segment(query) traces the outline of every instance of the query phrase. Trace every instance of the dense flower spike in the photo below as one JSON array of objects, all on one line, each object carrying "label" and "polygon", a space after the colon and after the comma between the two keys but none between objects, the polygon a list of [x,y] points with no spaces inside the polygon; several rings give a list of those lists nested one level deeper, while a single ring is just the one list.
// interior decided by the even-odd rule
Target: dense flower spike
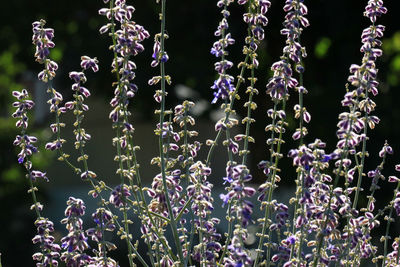
[{"label": "dense flower spike", "polygon": [[13,118],[17,118],[16,127],[21,129],[21,135],[17,135],[13,143],[16,146],[20,146],[21,150],[18,155],[18,163],[21,164],[26,163],[27,170],[31,170],[31,163],[26,161],[26,157],[29,156],[38,151],[36,147],[33,145],[38,139],[34,136],[29,136],[25,134],[26,130],[27,130],[29,118],[26,112],[34,107],[34,103],[29,97],[27,90],[23,89],[21,92],[15,91],[12,92],[12,95],[17,98],[17,101],[13,103],[13,107],[17,109],[12,115]]},{"label": "dense flower spike", "polygon": [[45,69],[39,73],[38,78],[44,82],[47,82],[55,77],[55,72],[58,68],[57,63],[49,59],[50,52],[50,48],[54,48],[56,46],[52,40],[54,37],[54,30],[50,28],[44,28],[46,22],[43,20],[33,22],[32,27],[33,32],[32,41],[35,46],[36,50],[35,55],[36,61],[40,63],[45,65]]},{"label": "dense flower spike", "polygon": [[44,206],[36,200],[36,194],[37,188],[32,185],[39,178],[49,181],[45,173],[37,170],[32,169],[32,164],[30,157],[39,150],[33,144],[37,142],[37,138],[26,134],[29,119],[27,112],[34,107],[34,102],[29,99],[28,91],[24,88],[21,92],[17,91],[13,91],[12,94],[18,100],[12,104],[17,110],[11,115],[18,120],[15,127],[21,128],[21,134],[16,136],[16,138],[13,144],[21,149],[18,155],[18,163],[23,165],[28,173],[27,178],[29,179],[30,187],[29,191],[32,196],[33,202],[31,209],[36,211],[37,218],[35,225],[37,228],[37,235],[32,240],[33,244],[40,244],[41,252],[33,253],[33,260],[38,261],[37,266],[58,266],[58,262],[57,260],[60,256],[60,246],[54,243],[55,239],[51,234],[54,230],[53,222],[40,216]]},{"label": "dense flower spike", "polygon": [[94,241],[98,244],[98,249],[93,249],[94,254],[97,255],[93,259],[94,261],[93,266],[117,267],[118,265],[116,261],[108,257],[107,256],[107,251],[116,249],[116,246],[112,243],[104,240],[105,231],[114,231],[116,227],[113,221],[113,216],[111,212],[103,208],[98,208],[95,213],[92,214],[92,217],[95,223],[95,227],[90,229],[86,230],[86,234]]},{"label": "dense flower spike", "polygon": [[58,262],[57,260],[60,256],[61,249],[59,245],[54,243],[55,239],[51,234],[54,230],[54,226],[53,222],[49,221],[48,219],[42,218],[38,218],[35,223],[35,225],[37,228],[37,234],[32,240],[34,244],[40,243],[43,252],[36,253],[32,256],[34,260],[40,262],[35,266],[58,266]]},{"label": "dense flower spike", "polygon": [[216,79],[211,87],[214,91],[214,98],[211,103],[216,103],[218,99],[228,99],[230,92],[234,91],[234,78],[225,72],[232,67],[233,63],[225,59],[225,57],[228,53],[226,49],[230,45],[234,44],[235,40],[231,36],[231,34],[226,32],[229,27],[228,20],[230,13],[227,9],[229,5],[234,1],[232,0],[221,1],[223,0],[217,2],[218,7],[223,9],[221,12],[223,17],[219,24],[218,28],[215,32],[214,35],[221,38],[214,43],[210,53],[221,59],[221,60],[215,63],[215,69],[218,74],[218,79]]},{"label": "dense flower spike", "polygon": [[[347,80],[354,88],[351,92],[348,88],[341,105],[349,108],[349,112],[344,112],[339,115],[339,119],[337,135],[339,139],[336,152],[339,156],[335,163],[336,169],[335,188],[339,176],[344,176],[345,180],[345,191],[348,198],[349,196],[350,184],[353,180],[354,175],[357,171],[357,185],[350,192],[355,192],[353,201],[347,200],[348,202],[346,209],[341,209],[348,212],[346,231],[343,238],[345,241],[344,248],[341,249],[344,255],[342,262],[348,264],[350,259],[350,255],[355,255],[361,252],[361,257],[353,257],[351,260],[351,265],[359,265],[362,257],[368,257],[376,250],[368,244],[370,238],[368,235],[358,236],[362,232],[360,222],[363,222],[363,217],[358,217],[358,213],[356,210],[361,189],[361,182],[364,175],[364,169],[365,159],[368,153],[366,149],[367,135],[368,125],[372,130],[380,119],[369,114],[374,110],[376,105],[369,95],[378,95],[378,88],[376,61],[382,54],[380,47],[382,43],[379,39],[383,36],[384,26],[380,25],[375,25],[376,17],[387,12],[383,5],[383,1],[377,0],[369,0],[364,15],[370,18],[372,25],[364,30],[361,36],[362,45],[360,50],[363,54],[362,64],[360,66],[353,64],[350,68],[350,75]],[[320,253],[322,246],[322,233],[318,239],[317,256],[314,257],[313,266],[325,259]],[[328,214],[335,211],[330,202],[325,213]],[[353,161],[349,158],[351,154],[355,154],[355,167],[352,166]],[[368,209],[373,210],[374,202],[370,201]],[[371,219],[371,229],[376,225]],[[324,225],[326,225],[330,217],[326,217]],[[357,151],[362,143],[361,151]],[[333,195],[333,190],[328,194]],[[380,172],[375,172],[378,176]],[[391,147],[385,149],[391,150]],[[375,183],[372,187],[376,187]]]},{"label": "dense flower spike", "polygon": [[72,91],[74,92],[73,96],[75,100],[71,101],[65,103],[65,108],[70,110],[74,110],[74,114],[76,118],[74,125],[75,128],[73,132],[75,136],[75,148],[80,151],[80,157],[78,157],[77,161],[83,161],[84,165],[84,170],[81,174],[81,179],[95,178],[96,174],[88,169],[88,165],[87,161],[88,155],[85,154],[83,149],[87,141],[91,140],[91,135],[86,132],[82,126],[82,122],[84,117],[83,112],[88,110],[89,108],[85,103],[84,105],[84,100],[90,96],[90,92],[87,88],[83,87],[83,84],[86,83],[87,79],[84,72],[88,69],[91,69],[95,72],[97,72],[99,68],[97,59],[86,56],[81,56],[81,64],[82,70],[81,72],[73,71],[69,73],[70,80],[73,80]]},{"label": "dense flower spike", "polygon": [[[279,160],[282,156],[280,151],[283,141],[282,137],[285,132],[286,121],[286,103],[290,93],[289,89],[293,89],[299,93],[299,105],[294,106],[295,112],[295,118],[300,118],[300,126],[291,137],[296,140],[301,138],[307,134],[307,130],[303,125],[303,120],[309,121],[312,118],[303,106],[302,97],[307,91],[302,84],[302,75],[304,68],[302,64],[302,60],[306,55],[306,49],[300,45],[300,36],[304,28],[308,27],[309,23],[305,16],[309,11],[302,0],[286,0],[283,9],[286,13],[281,32],[286,38],[283,54],[279,61],[275,62],[271,67],[274,76],[268,81],[266,93],[269,94],[274,103],[274,107],[267,112],[268,116],[272,119],[272,123],[265,128],[267,132],[271,131],[271,137],[267,140],[267,144],[270,145],[271,156],[269,161],[264,161],[259,164],[268,178],[259,188],[260,195],[258,199],[262,201],[262,206],[266,206],[265,213],[265,220],[262,224],[262,233],[259,241],[258,250],[262,249],[265,232],[269,231],[267,235],[269,239],[272,230],[281,229],[270,226],[267,222],[273,210],[271,205],[272,195],[276,186],[275,183],[280,181],[279,170],[278,166]],[[294,71],[300,74],[300,83],[294,76]],[[270,245],[267,250],[267,260],[269,260],[271,247]],[[293,246],[290,244],[285,247],[285,250],[290,250]],[[259,254],[257,254],[255,264],[256,265],[259,259]],[[296,184],[301,187],[301,182]],[[288,253],[293,257],[294,253]],[[289,262],[292,260],[284,258]],[[305,176],[298,175],[298,178]],[[311,163],[306,160],[306,164]]]},{"label": "dense flower spike", "polygon": [[60,132],[62,127],[66,127],[64,123],[60,122],[60,116],[67,111],[67,107],[61,107],[60,105],[63,101],[63,97],[61,93],[57,91],[53,88],[52,81],[56,74],[58,67],[57,63],[53,61],[49,58],[50,52],[49,48],[54,48],[55,44],[52,40],[54,36],[54,30],[50,28],[44,28],[46,21],[42,20],[33,23],[32,26],[33,34],[32,41],[36,48],[36,54],[35,52],[36,61],[44,65],[44,69],[38,75],[38,79],[47,84],[47,91],[51,97],[47,102],[50,106],[50,112],[55,113],[56,122],[50,126],[51,130],[57,135],[56,139],[51,142],[49,142],[44,146],[48,150],[58,150],[60,156],[58,160],[65,161],[77,172],[80,171],[68,162],[69,155],[63,152],[62,146],[66,141],[61,138]]},{"label": "dense flower spike", "polygon": [[81,218],[85,213],[86,206],[82,200],[72,197],[71,196],[67,202],[67,207],[65,211],[65,217],[60,223],[65,224],[69,234],[61,239],[62,244],[61,246],[64,251],[61,255],[60,259],[65,262],[66,266],[81,266],[87,264],[93,263],[92,257],[83,252],[89,248],[88,239],[85,234],[83,227],[83,221]]},{"label": "dense flower spike", "polygon": [[[99,14],[105,16],[110,22],[100,28],[100,33],[109,32],[114,44],[111,47],[114,57],[111,65],[114,73],[116,73],[117,82],[113,84],[115,86],[114,95],[110,102],[112,110],[109,114],[109,118],[113,121],[113,126],[116,130],[116,136],[113,140],[113,144],[116,148],[117,152],[116,161],[118,161],[118,168],[117,173],[120,177],[120,184],[111,193],[110,202],[117,207],[122,207],[124,219],[124,229],[120,237],[125,239],[128,247],[128,254],[130,266],[133,266],[133,248],[129,231],[129,222],[127,218],[127,199],[131,194],[125,181],[128,181],[133,188],[134,177],[137,185],[141,185],[139,167],[136,158],[136,151],[140,147],[133,145],[133,135],[134,129],[129,120],[131,114],[128,108],[131,100],[136,94],[138,90],[137,86],[133,81],[136,76],[136,64],[132,61],[132,57],[137,55],[145,49],[141,43],[150,36],[148,32],[143,27],[132,20],[134,10],[136,9],[124,0],[112,0],[103,2],[109,3],[109,7],[100,9]],[[93,66],[93,60],[86,60],[81,64],[84,69]],[[143,193],[140,187],[140,200],[145,201]],[[138,208],[140,214],[142,212],[141,208]],[[136,201],[139,196],[135,194]],[[139,258],[143,263],[143,258]]]}]

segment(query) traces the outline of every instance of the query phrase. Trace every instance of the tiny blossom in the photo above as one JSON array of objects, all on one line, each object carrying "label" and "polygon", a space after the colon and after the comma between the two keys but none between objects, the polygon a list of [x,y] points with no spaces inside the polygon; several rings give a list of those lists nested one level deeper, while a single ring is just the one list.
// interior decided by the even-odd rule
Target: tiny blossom
[{"label": "tiny blossom", "polygon": [[127,205],[126,200],[131,194],[129,190],[126,185],[117,185],[113,190],[111,193],[109,200],[111,204],[116,205],[114,206],[119,207]]},{"label": "tiny blossom", "polygon": [[371,22],[375,23],[376,22],[376,18],[382,15],[387,13],[387,9],[383,6],[383,0],[369,0],[368,3],[368,4],[365,9],[364,16],[370,18]]},{"label": "tiny blossom", "polygon": [[98,64],[98,62],[97,58],[93,58],[93,59],[87,56],[82,56],[81,59],[81,65],[82,69],[86,70],[90,68],[91,68],[93,72],[97,72],[99,69],[97,62]]}]

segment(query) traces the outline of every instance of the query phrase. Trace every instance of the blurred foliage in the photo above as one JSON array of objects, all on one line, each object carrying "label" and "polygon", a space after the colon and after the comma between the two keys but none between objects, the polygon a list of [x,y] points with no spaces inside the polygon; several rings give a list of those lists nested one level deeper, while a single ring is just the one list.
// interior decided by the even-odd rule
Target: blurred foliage
[{"label": "blurred foliage", "polygon": [[320,39],[315,46],[314,53],[316,57],[320,59],[326,57],[329,49],[332,43],[330,39],[326,37],[324,37]]},{"label": "blurred foliage", "polygon": [[391,37],[387,38],[383,41],[383,48],[385,52],[385,60],[390,63],[388,65],[390,66],[389,70],[387,74],[387,80],[391,87],[392,86],[398,86],[400,82],[400,31],[396,31]]}]

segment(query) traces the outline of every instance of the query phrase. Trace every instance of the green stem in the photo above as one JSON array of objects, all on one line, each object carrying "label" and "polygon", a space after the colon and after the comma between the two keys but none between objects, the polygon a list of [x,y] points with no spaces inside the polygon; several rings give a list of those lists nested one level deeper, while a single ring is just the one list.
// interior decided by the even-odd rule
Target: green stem
[{"label": "green stem", "polygon": [[247,161],[248,151],[249,140],[250,130],[251,119],[252,103],[254,92],[255,74],[254,67],[255,69],[254,65],[251,70],[251,86],[250,84],[251,90],[249,96],[248,102],[247,115],[244,144],[243,151],[242,165],[246,165]]},{"label": "green stem", "polygon": [[229,243],[230,243],[233,231],[233,228],[232,223],[233,219],[231,215],[231,210],[232,200],[230,200],[228,204],[228,209],[227,207],[228,213],[227,217],[228,221],[228,232],[226,236],[226,240],[224,248],[219,262],[219,266],[222,266],[225,255],[228,249]]},{"label": "green stem", "polygon": [[[174,238],[181,265],[184,261],[184,259],[180,241],[177,229],[176,221],[175,221],[167,187],[166,176],[165,158],[163,153],[164,143],[162,133],[160,133],[159,140],[159,150],[161,162],[161,170],[164,192],[169,215],[170,219],[170,224]],[[161,60],[160,64],[161,80],[161,85],[162,95],[160,117],[160,129],[162,130],[164,122],[165,110],[166,81],[165,68],[165,63]],[[166,0],[161,0],[161,25],[160,52],[163,56],[165,52],[164,44],[165,46],[165,21],[166,11],[165,13],[166,5]]]},{"label": "green stem", "polygon": [[[246,66],[249,59],[249,55],[246,55],[245,59],[243,63],[244,63],[241,67],[240,73],[236,84],[235,89],[231,95],[230,99],[231,99],[229,107],[225,111],[225,118],[224,123],[228,122],[233,108],[236,97],[238,94],[238,90],[241,84],[244,80],[243,77]],[[220,129],[217,134],[209,150],[206,161],[206,166],[210,166],[211,162],[211,159],[214,151],[222,134],[222,129]]]},{"label": "green stem", "polygon": [[[260,237],[258,246],[256,252],[255,260],[253,266],[257,267],[258,262],[260,257],[260,254],[262,250],[265,234],[267,230],[267,225],[269,218],[271,209],[270,204],[272,197],[275,185],[275,181],[277,173],[278,166],[279,160],[279,156],[275,156],[275,161],[272,175],[271,176],[271,183],[268,194],[267,200],[267,204],[265,208],[266,209],[264,219],[262,231]],[[279,133],[279,140],[277,146],[277,150],[276,155],[279,155],[281,150],[281,144],[280,139],[281,141],[283,134],[282,129]],[[270,264],[269,258],[270,256],[270,246],[268,246],[267,251],[267,266],[271,265]],[[286,110],[286,95],[282,102],[282,110]],[[272,145],[271,146],[271,163],[274,156]],[[277,102],[275,102],[274,111],[276,111],[277,106]],[[274,136],[274,129],[271,135]],[[270,240],[270,235],[268,235],[268,240]],[[281,127],[284,127],[283,122]],[[284,122],[284,119],[281,121]]]},{"label": "green stem", "polygon": [[31,194],[33,202],[35,206],[35,209],[36,215],[38,219],[42,217],[41,216],[39,208],[37,206],[37,199],[35,191],[36,189],[33,184],[32,178],[31,177],[31,173],[29,173],[27,179],[28,177],[30,188],[30,190],[29,190]]},{"label": "green stem", "polygon": [[127,201],[125,196],[123,192],[125,184],[124,180],[123,171],[123,166],[121,149],[120,142],[120,125],[118,122],[117,127],[117,143],[116,143],[119,166],[120,183],[123,203],[123,207],[122,209],[124,220],[124,229],[125,233],[124,233],[128,248],[128,253],[129,262],[130,266],[133,267],[134,265],[132,255],[132,251],[131,247],[129,243],[130,238],[128,221],[127,214]]},{"label": "green stem", "polygon": [[[184,106],[185,110],[184,115],[184,127],[183,131],[184,137],[184,144],[185,152],[184,150],[185,166],[185,175],[186,189],[189,183],[189,177],[190,173],[189,169],[190,167],[189,156],[188,133],[188,116],[189,104],[186,102],[184,102]],[[188,209],[191,216],[191,229],[189,237],[189,241],[186,246],[187,252],[187,254],[184,261],[184,266],[188,266],[187,265],[190,260],[190,265],[192,265],[190,255],[191,255],[191,251],[194,235],[194,215],[192,209]],[[184,211],[189,205],[193,199],[193,195],[185,204],[183,208],[176,218],[176,221],[179,221]]]},{"label": "green stem", "polygon": [[191,252],[191,247],[193,243],[195,230],[194,223],[194,215],[192,211],[191,215],[191,219],[192,221],[191,226],[191,230],[189,238],[189,247],[187,253],[187,255],[185,259],[184,266],[187,266],[188,261],[190,266],[192,265],[192,261],[190,256]]}]

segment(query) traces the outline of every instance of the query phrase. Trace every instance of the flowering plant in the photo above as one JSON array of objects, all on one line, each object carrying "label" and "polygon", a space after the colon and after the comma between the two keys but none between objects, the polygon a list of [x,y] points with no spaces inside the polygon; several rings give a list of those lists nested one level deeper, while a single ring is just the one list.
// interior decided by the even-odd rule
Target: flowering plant
[{"label": "flowering plant", "polygon": [[[159,153],[150,163],[160,167],[150,186],[143,186],[138,161],[139,149],[134,140],[134,124],[131,118],[130,103],[139,90],[134,81],[136,74],[134,58],[144,50],[143,41],[151,36],[144,27],[132,20],[135,9],[124,0],[103,0],[107,7],[98,10],[108,21],[99,32],[111,36],[112,71],[115,75],[114,91],[109,116],[116,134],[112,141],[116,151],[118,186],[110,187],[90,168],[85,146],[92,136],[83,128],[84,113],[90,108],[84,101],[92,94],[86,86],[86,71],[98,72],[98,59],[85,56],[81,57],[80,70],[68,73],[72,83],[73,100],[65,102],[52,83],[59,65],[50,58],[50,49],[54,47],[54,30],[46,27],[44,19],[33,23],[33,43],[36,47],[35,60],[45,67],[37,76],[48,88],[50,111],[54,114],[55,122],[49,126],[56,137],[45,145],[45,149],[57,151],[60,161],[64,162],[85,182],[91,185],[90,195],[101,200],[99,206],[92,215],[95,227],[85,230],[83,218],[86,208],[83,200],[70,196],[62,223],[69,233],[59,240],[52,236],[54,225],[49,219],[42,216],[43,205],[37,201],[35,181],[40,178],[48,181],[46,173],[35,169],[30,158],[39,149],[34,145],[38,138],[28,135],[28,112],[34,105],[26,90],[13,91],[16,123],[21,132],[14,141],[14,145],[19,147],[18,161],[26,170],[36,216],[37,235],[32,240],[41,248],[33,256],[37,266],[58,266],[61,261],[68,266],[119,266],[118,262],[111,257],[109,252],[118,248],[106,236],[105,232],[115,232],[124,242],[130,266],[261,266],[358,266],[365,260],[384,266],[399,266],[399,237],[393,240],[391,253],[388,248],[390,226],[400,213],[400,179],[393,175],[388,177],[388,182],[397,184],[391,201],[383,209],[375,210],[375,196],[380,180],[384,180],[383,169],[387,156],[394,152],[387,142],[379,153],[382,162],[373,170],[366,172],[365,165],[369,129],[373,129],[380,120],[373,113],[376,105],[372,98],[379,93],[378,72],[376,62],[382,55],[381,49],[384,26],[377,24],[377,18],[387,12],[382,0],[368,0],[364,14],[372,24],[362,32],[361,63],[351,65],[345,94],[341,104],[347,110],[339,114],[336,150],[325,152],[326,144],[319,139],[308,141],[306,124],[312,120],[304,102],[307,91],[303,78],[306,49],[301,43],[302,31],[310,25],[307,16],[308,10],[304,0],[286,0],[284,4],[285,18],[281,32],[286,38],[282,54],[271,67],[272,76],[266,86],[266,93],[271,99],[272,107],[266,112],[271,121],[266,125],[268,154],[259,164],[265,176],[263,183],[256,188],[251,185],[252,175],[248,167],[249,143],[256,140],[250,135],[254,112],[258,108],[253,97],[260,93],[256,90],[259,46],[265,38],[264,27],[268,25],[267,13],[271,5],[270,0],[218,0],[216,6],[221,9],[221,19],[214,35],[219,39],[212,44],[211,52],[217,59],[215,65],[216,79],[211,87],[214,96],[212,104],[220,103],[224,115],[215,125],[215,138],[206,142],[208,153],[207,158],[199,159],[198,155],[201,145],[198,141],[190,141],[199,134],[190,128],[196,123],[191,111],[195,104],[187,100],[170,110],[166,104],[167,88],[172,82],[171,76],[167,75],[166,68],[169,58],[165,45],[168,35],[166,29],[166,0],[156,0],[160,7],[161,32],[155,35],[151,63],[151,67],[159,67],[159,73],[147,82],[157,87],[153,98],[161,106],[154,112],[160,117],[154,131],[159,141]],[[298,93],[298,103],[293,106],[296,129],[291,136],[298,146],[290,150],[287,157],[291,158],[297,174],[295,194],[288,203],[280,203],[274,198],[280,179],[282,148],[285,144],[284,135],[288,128],[287,111],[289,95]],[[235,64],[229,60],[229,47],[236,42],[229,30],[230,8],[234,3],[244,7],[243,19],[247,27],[242,61],[237,64],[239,75],[236,79],[229,73]],[[213,168],[222,168],[212,164],[214,151],[219,142],[225,146],[227,155],[226,176],[220,179],[226,190],[214,200],[213,186],[208,180]],[[73,111],[74,118],[74,147],[80,154],[76,164],[64,150],[62,114]],[[371,186],[367,196],[368,202],[365,207],[358,207],[363,176],[371,178]],[[382,255],[372,238],[373,229],[380,227],[382,217],[385,222],[385,234],[381,239],[384,247]],[[248,98],[243,105],[247,110],[246,116],[241,122],[234,116],[237,103],[241,98]],[[256,247],[248,246],[250,225],[258,228]],[[140,225],[141,236],[133,236],[131,214],[135,214]],[[226,218],[217,218],[213,211],[216,204],[226,208]],[[255,196],[264,215],[260,218],[254,218]],[[223,219],[227,225],[227,233],[218,232],[218,226]],[[234,135],[232,129],[241,123],[245,132]],[[146,246],[147,256],[139,251],[139,246]],[[395,171],[400,171],[400,164],[395,166]]]}]

